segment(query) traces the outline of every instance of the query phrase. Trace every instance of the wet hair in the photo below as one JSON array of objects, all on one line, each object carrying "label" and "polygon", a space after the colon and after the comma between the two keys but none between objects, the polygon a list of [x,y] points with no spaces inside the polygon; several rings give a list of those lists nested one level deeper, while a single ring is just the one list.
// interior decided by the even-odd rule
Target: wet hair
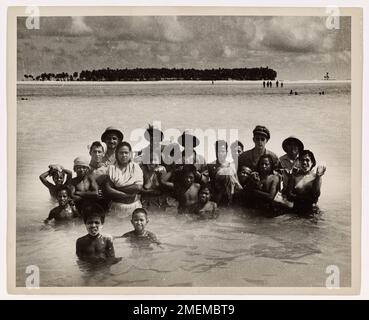
[{"label": "wet hair", "polygon": [[63,191],[63,190],[67,192],[68,197],[71,198],[72,196],[72,192],[69,186],[65,185],[60,185],[62,186],[58,186],[56,189],[56,195],[60,194],[58,193],[62,191]]},{"label": "wet hair", "polygon": [[217,140],[215,143],[215,149],[217,154],[218,152],[218,150],[219,148],[224,146],[226,149],[227,152],[228,150],[228,145],[226,141],[224,140]]},{"label": "wet hair", "polygon": [[271,168],[271,172],[273,172],[275,168],[275,164],[273,159],[271,155],[267,154],[265,154],[260,157],[258,162],[257,165],[258,172],[260,172],[260,168],[261,162],[263,159],[268,159],[270,163]]},{"label": "wet hair", "polygon": [[316,163],[316,160],[314,155],[312,151],[308,150],[303,150],[299,155],[299,160],[302,161],[303,157],[307,155],[308,155],[312,162],[312,166],[311,169],[315,167]]},{"label": "wet hair", "polygon": [[95,217],[99,217],[101,221],[102,224],[104,224],[105,218],[105,212],[104,210],[99,204],[95,203],[89,203],[82,208],[82,214],[84,223],[86,224],[87,220],[90,218]]},{"label": "wet hair", "polygon": [[91,145],[89,151],[89,153],[91,153],[93,148],[95,147],[102,148],[104,153],[105,150],[104,147],[101,143],[100,141],[94,141]]},{"label": "wet hair", "polygon": [[241,141],[237,140],[236,140],[231,144],[231,148],[239,147],[243,148],[241,149],[244,150],[244,146]]},{"label": "wet hair", "polygon": [[115,150],[115,152],[116,158],[118,154],[118,152],[121,148],[125,146],[128,147],[128,148],[130,152],[132,151],[132,147],[131,147],[130,143],[126,142],[127,141],[123,141],[119,143],[118,144]]},{"label": "wet hair", "polygon": [[132,220],[134,216],[134,215],[138,213],[142,213],[145,214],[146,219],[148,218],[148,214],[146,210],[143,208],[137,208],[133,211],[132,216]]}]

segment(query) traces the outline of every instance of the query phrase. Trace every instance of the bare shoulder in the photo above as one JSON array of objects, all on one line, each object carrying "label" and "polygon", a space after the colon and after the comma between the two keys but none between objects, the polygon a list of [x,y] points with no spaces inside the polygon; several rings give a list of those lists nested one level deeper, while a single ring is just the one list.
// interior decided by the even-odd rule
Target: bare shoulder
[{"label": "bare shoulder", "polygon": [[88,239],[88,235],[85,235],[85,236],[78,238],[76,242],[78,244],[76,245],[83,244]]}]

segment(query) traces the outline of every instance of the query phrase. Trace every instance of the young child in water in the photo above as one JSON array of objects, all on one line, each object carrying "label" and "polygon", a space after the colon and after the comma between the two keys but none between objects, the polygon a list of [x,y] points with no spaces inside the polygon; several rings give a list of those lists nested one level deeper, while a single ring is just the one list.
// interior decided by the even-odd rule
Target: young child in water
[{"label": "young child in water", "polygon": [[217,205],[214,201],[210,201],[211,193],[209,185],[205,185],[200,188],[197,205],[195,206],[194,213],[205,219],[210,219],[215,218],[219,215]]},{"label": "young child in water", "polygon": [[[72,173],[71,171],[66,169],[59,165],[51,165],[53,164],[49,165],[49,170],[41,174],[39,178],[40,178],[41,182],[48,188],[50,195],[54,198],[58,197],[57,196],[57,188],[60,186],[69,184],[72,178]],[[51,177],[54,183],[55,184],[53,184],[46,178]]]},{"label": "young child in water", "polygon": [[147,230],[145,230],[145,228],[149,221],[147,211],[143,208],[138,208],[133,211],[132,215],[131,222],[134,228],[135,229],[131,231],[124,234],[120,237],[117,238],[127,238],[132,241],[143,240],[148,240],[151,242],[155,243],[160,244],[155,234]]},{"label": "young child in water", "polygon": [[193,207],[198,201],[198,195],[200,188],[200,184],[195,182],[195,176],[196,168],[192,165],[185,165],[181,173],[180,182],[179,180],[178,188],[176,191],[177,195],[177,199],[179,203],[178,209],[178,213],[191,213]]},{"label": "young child in water", "polygon": [[115,257],[115,254],[112,237],[108,235],[102,235],[101,232],[105,219],[105,214],[103,209],[98,204],[90,204],[85,207],[82,213],[84,221],[88,234],[80,238],[76,242],[76,254],[80,260],[96,263],[105,262],[116,263],[123,259]]},{"label": "young child in water", "polygon": [[56,223],[57,222],[68,221],[79,216],[78,212],[71,198],[71,191],[69,187],[64,185],[62,185],[57,188],[56,194],[57,192],[57,198],[59,206],[51,210],[47,219],[44,220],[45,225],[54,219]]}]

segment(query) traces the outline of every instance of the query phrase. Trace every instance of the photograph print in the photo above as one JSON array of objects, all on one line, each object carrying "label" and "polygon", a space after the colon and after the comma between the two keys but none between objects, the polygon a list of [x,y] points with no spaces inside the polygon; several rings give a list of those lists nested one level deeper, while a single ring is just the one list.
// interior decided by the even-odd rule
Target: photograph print
[{"label": "photograph print", "polygon": [[271,15],[266,7],[257,14],[244,8],[225,15],[220,7],[210,15],[204,9],[181,15],[175,11],[128,10],[123,7],[100,15],[90,14],[88,7],[76,12],[67,7],[53,15],[54,9],[35,8],[27,12],[26,8],[13,10],[16,27],[14,76],[16,80],[15,127],[15,211],[8,214],[14,218],[13,278],[14,290],[36,287],[46,289],[106,288],[117,288],[128,294],[145,287],[157,292],[229,292],[233,288],[239,293],[271,288],[307,288],[313,293],[320,290],[353,288],[354,284],[352,229],[360,227],[353,211],[352,194],[362,189],[352,190],[352,160],[359,157],[352,145],[354,112],[360,112],[362,105],[353,103],[352,91],[357,84],[353,78],[353,34],[361,32],[354,25],[360,17],[355,10],[331,15],[322,9],[309,15],[309,9],[290,9]]}]

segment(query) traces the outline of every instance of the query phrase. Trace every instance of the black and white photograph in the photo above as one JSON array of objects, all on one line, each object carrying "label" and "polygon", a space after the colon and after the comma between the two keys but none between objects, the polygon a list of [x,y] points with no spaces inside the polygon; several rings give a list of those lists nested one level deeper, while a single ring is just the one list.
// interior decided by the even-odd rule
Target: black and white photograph
[{"label": "black and white photograph", "polygon": [[354,265],[360,263],[352,248],[359,248],[360,220],[360,205],[353,206],[361,187],[353,177],[353,168],[361,155],[352,143],[361,125],[361,100],[353,101],[353,93],[361,92],[361,83],[353,70],[353,62],[361,63],[359,48],[361,12],[352,8],[286,8],[277,12],[262,8],[257,11],[245,8],[188,9],[112,8],[98,11],[64,6],[63,11],[39,7],[23,7],[13,11],[16,27],[14,42],[15,130],[14,212],[7,212],[15,222],[8,227],[14,234],[14,266],[12,282],[15,289],[38,288],[118,288],[129,294],[133,289],[152,288],[150,292],[195,293],[231,292],[242,293],[252,289],[289,289],[330,290],[330,295],[358,287]]}]

